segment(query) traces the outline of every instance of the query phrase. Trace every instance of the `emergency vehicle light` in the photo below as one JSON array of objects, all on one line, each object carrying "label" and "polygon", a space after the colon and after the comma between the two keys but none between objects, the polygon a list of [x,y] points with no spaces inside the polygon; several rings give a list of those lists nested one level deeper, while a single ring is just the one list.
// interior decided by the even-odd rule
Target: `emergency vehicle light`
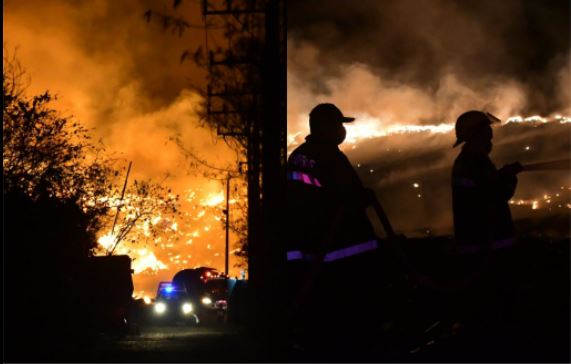
[{"label": "emergency vehicle light", "polygon": [[193,309],[192,304],[188,303],[184,303],[182,306],[182,310],[184,314],[188,314],[192,312]]},{"label": "emergency vehicle light", "polygon": [[154,311],[158,314],[163,314],[166,310],[166,304],[162,302],[158,302],[160,303],[156,303],[154,307]]}]

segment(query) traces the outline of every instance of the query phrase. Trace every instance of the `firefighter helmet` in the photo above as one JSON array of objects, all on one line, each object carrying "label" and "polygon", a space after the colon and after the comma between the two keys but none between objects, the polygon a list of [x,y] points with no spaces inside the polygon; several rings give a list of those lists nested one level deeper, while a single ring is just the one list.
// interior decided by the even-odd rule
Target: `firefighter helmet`
[{"label": "firefighter helmet", "polygon": [[314,107],[310,113],[310,128],[312,129],[316,127],[326,127],[334,122],[339,122],[344,123],[351,122],[356,119],[352,117],[347,117],[343,115],[339,108],[337,108],[334,104],[328,103],[322,103]]},{"label": "firefighter helmet", "polygon": [[455,127],[457,140],[453,147],[455,147],[464,142],[469,140],[484,126],[490,125],[493,123],[501,122],[501,120],[488,112],[478,111],[473,110],[464,113],[458,117]]}]

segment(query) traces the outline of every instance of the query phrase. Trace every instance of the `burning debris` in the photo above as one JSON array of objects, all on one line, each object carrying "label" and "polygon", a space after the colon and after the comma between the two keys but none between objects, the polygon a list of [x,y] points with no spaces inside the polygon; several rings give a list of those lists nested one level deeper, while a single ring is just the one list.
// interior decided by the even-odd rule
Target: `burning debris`
[{"label": "burning debris", "polygon": [[[555,192],[557,193],[548,193],[544,194],[540,197],[532,199],[513,199],[509,201],[510,205],[519,206],[529,206],[533,210],[538,210],[542,209],[547,210],[560,209],[564,208],[571,209],[571,204],[568,198],[570,198],[569,193]],[[571,190],[571,186],[569,187],[561,186],[559,190],[569,191]]]},{"label": "burning debris", "polygon": [[[188,189],[183,195],[187,197],[181,202],[184,213],[174,217],[158,214],[134,226],[132,232],[133,238],[118,245],[115,254],[127,254],[133,259],[134,279],[135,287],[142,292],[139,296],[143,296],[143,292],[153,292],[157,279],[164,276],[167,280],[176,272],[182,269],[200,265],[223,266],[224,236],[222,210],[225,201],[225,197],[222,191],[213,191],[203,188]],[[116,242],[117,236],[107,232],[99,237],[97,254],[106,254]],[[131,200],[127,197],[124,202],[124,211],[131,211],[132,207],[128,205]],[[238,203],[238,198],[229,200],[230,205]],[[149,228],[155,228],[152,234]]]}]

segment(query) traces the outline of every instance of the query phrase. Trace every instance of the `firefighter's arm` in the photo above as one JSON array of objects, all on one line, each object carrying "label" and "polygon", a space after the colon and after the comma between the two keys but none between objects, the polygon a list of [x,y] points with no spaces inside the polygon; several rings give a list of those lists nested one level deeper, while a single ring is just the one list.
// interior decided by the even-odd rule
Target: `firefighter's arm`
[{"label": "firefighter's arm", "polygon": [[487,193],[489,197],[506,201],[513,197],[517,184],[517,174],[523,170],[521,164],[517,163],[506,165],[498,170],[490,170],[482,174],[479,181],[483,189]]},{"label": "firefighter's arm", "polygon": [[503,187],[506,193],[507,199],[511,198],[514,195],[517,184],[517,174],[523,171],[523,166],[518,162],[510,164],[504,166],[498,171],[499,177],[502,182],[504,187]]}]

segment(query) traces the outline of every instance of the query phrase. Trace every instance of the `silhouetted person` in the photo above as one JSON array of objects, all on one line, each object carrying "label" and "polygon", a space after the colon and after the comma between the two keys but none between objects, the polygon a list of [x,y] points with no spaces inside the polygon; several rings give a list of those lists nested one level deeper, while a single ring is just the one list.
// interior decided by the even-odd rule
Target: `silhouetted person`
[{"label": "silhouetted person", "polygon": [[336,350],[352,350],[352,339],[357,342],[367,330],[364,324],[366,311],[362,309],[363,300],[372,300],[375,293],[373,275],[368,274],[374,266],[378,243],[373,229],[364,211],[374,198],[373,192],[364,188],[360,179],[348,159],[337,147],[345,140],[346,132],[343,124],[355,120],[346,116],[333,104],[319,104],[310,113],[310,135],[306,137],[306,142],[293,151],[288,160],[288,182],[287,186],[288,206],[288,226],[287,247],[289,296],[293,314],[289,325],[301,330],[310,341],[310,346],[326,357]]},{"label": "silhouetted person", "polygon": [[476,252],[488,247],[494,250],[513,245],[514,237],[514,229],[508,202],[514,194],[517,183],[516,174],[522,170],[521,164],[517,163],[507,165],[498,170],[489,157],[492,147],[493,132],[491,126],[496,119],[489,114],[478,111],[469,111],[459,117],[456,124],[457,146],[464,142],[462,150],[455,161],[452,174],[453,205],[455,236],[461,252],[465,253]]},{"label": "silhouetted person", "polygon": [[481,327],[489,328],[488,323],[496,324],[498,317],[502,315],[501,303],[502,293],[510,289],[509,277],[511,268],[506,257],[515,242],[514,227],[508,203],[515,191],[517,183],[517,174],[523,169],[519,163],[509,164],[498,170],[489,157],[492,147],[493,132],[491,124],[500,120],[490,114],[479,111],[469,111],[459,116],[455,125],[457,140],[454,147],[464,143],[462,150],[455,161],[452,173],[452,189],[454,225],[458,256],[460,260],[466,283],[465,288],[460,294],[459,308],[465,322]]}]

